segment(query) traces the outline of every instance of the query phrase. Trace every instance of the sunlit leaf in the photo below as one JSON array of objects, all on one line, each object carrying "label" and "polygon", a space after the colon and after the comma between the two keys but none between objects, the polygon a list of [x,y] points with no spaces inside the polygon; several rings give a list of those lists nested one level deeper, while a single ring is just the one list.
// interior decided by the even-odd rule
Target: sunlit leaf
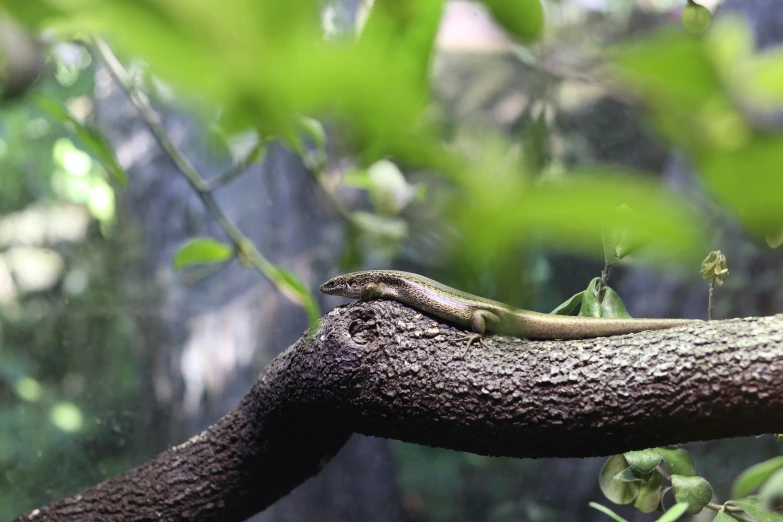
[{"label": "sunlit leaf", "polygon": [[173,258],[173,264],[174,268],[180,270],[189,266],[197,264],[202,264],[221,263],[230,259],[233,255],[233,251],[232,247],[216,240],[206,237],[190,239],[178,249]]}]

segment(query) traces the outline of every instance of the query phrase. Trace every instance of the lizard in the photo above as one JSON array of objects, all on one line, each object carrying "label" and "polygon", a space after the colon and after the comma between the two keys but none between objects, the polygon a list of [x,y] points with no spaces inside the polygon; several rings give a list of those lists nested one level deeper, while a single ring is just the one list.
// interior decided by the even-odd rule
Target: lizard
[{"label": "lizard", "polygon": [[467,341],[463,359],[474,343],[480,344],[487,333],[497,333],[521,338],[542,339],[582,339],[617,335],[671,328],[701,322],[695,319],[598,318],[548,314],[516,308],[504,303],[477,296],[455,289],[431,279],[414,273],[390,270],[370,270],[339,275],[322,284],[319,290],[326,294],[358,299],[362,301],[374,299],[390,299],[474,332],[462,338]]}]

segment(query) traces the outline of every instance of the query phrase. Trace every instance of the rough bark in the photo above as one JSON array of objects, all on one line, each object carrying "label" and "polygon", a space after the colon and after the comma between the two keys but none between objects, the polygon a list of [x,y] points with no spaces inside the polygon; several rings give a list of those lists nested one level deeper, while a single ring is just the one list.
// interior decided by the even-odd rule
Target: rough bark
[{"label": "rough bark", "polygon": [[327,315],[313,336],[306,335],[266,367],[240,405],[208,430],[146,464],[72,498],[60,501],[18,518],[15,522],[84,520],[119,521],[169,520],[238,521],[265,508],[322,467],[353,432],[482,454],[521,457],[589,457],[667,444],[783,431],[783,379],[783,316],[703,323],[670,330],[578,341],[534,341],[494,336],[463,360],[454,358],[462,352],[464,332],[394,302],[379,301],[342,307]]}]

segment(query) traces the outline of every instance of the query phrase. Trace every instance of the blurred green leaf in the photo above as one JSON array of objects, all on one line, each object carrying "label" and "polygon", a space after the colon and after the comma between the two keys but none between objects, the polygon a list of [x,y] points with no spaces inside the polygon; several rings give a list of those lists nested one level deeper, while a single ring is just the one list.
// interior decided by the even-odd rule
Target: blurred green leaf
[{"label": "blurred green leaf", "polygon": [[602,171],[587,169],[573,172],[555,181],[533,182],[515,159],[512,147],[504,148],[498,143],[482,142],[483,148],[470,157],[472,162],[455,175],[459,189],[454,192],[447,211],[448,218],[458,226],[471,248],[467,253],[478,263],[496,256],[507,256],[522,244],[569,249],[590,254],[600,253],[602,229],[616,221],[616,207],[625,203],[636,211],[627,217],[628,227],[654,239],[649,255],[662,259],[693,259],[704,244],[705,233],[690,203],[651,180],[628,172],[609,169]]},{"label": "blurred green leaf", "polygon": [[571,313],[577,305],[581,303],[585,291],[583,291],[576,294],[561,304],[552,311],[551,314],[562,315],[567,315]]},{"label": "blurred green leaf", "polygon": [[288,287],[289,291],[285,291],[278,283],[278,288],[286,294],[292,296],[294,301],[302,305],[307,313],[310,326],[313,327],[317,326],[319,320],[321,315],[320,310],[313,294],[300,278],[290,271],[280,266],[275,266],[274,268],[280,281]]},{"label": "blurred green leaf", "polygon": [[481,0],[487,7],[496,22],[500,25],[512,36],[523,42],[535,41],[542,37],[545,28],[544,19],[544,11],[540,0]]},{"label": "blurred green leaf", "polygon": [[172,261],[175,269],[179,270],[195,264],[202,264],[221,263],[231,259],[233,252],[232,247],[216,240],[206,237],[192,239],[183,244],[175,254]]},{"label": "blurred green leaf", "polygon": [[638,482],[630,482],[618,481],[614,477],[629,467],[625,459],[622,455],[614,455],[607,460],[602,469],[599,475],[599,485],[603,493],[608,499],[616,504],[628,504],[632,503],[639,493],[640,487]]},{"label": "blurred green leaf", "polygon": [[783,223],[783,178],[778,171],[783,162],[783,134],[758,134],[742,148],[735,150],[714,150],[700,156],[698,163],[701,173],[716,196],[735,210],[740,220],[750,229],[760,235],[776,235]]},{"label": "blurred green leaf", "polygon": [[[759,492],[759,499],[763,508],[770,510],[783,510],[783,469],[779,469],[764,483]],[[781,514],[779,519],[783,520],[783,514]]]},{"label": "blurred green leaf", "polygon": [[35,99],[36,105],[57,121],[74,131],[81,142],[94,157],[99,160],[111,177],[121,186],[127,186],[127,174],[117,161],[113,150],[101,133],[95,129],[83,124],[73,117],[66,107],[56,100],[44,95],[37,95]]},{"label": "blurred green leaf", "polygon": [[633,214],[633,210],[624,203],[615,209],[616,215],[614,222],[607,226],[602,230],[602,239],[604,250],[605,265],[611,265],[647,244],[650,242],[651,238],[640,231],[633,230],[628,223],[628,216]]},{"label": "blurred green leaf", "polygon": [[675,497],[678,503],[686,502],[688,505],[686,512],[689,514],[697,514],[710,502],[713,493],[711,485],[704,478],[695,476],[686,477],[681,475],[674,474],[670,477]]},{"label": "blurred green leaf", "polygon": [[419,89],[426,90],[428,85],[428,73],[433,48],[443,9],[443,0],[375,0],[369,17],[362,32],[360,46],[368,45],[368,42],[381,42],[389,59],[399,63],[415,81]]},{"label": "blurred green leaf", "polygon": [[749,136],[749,130],[728,95],[722,78],[707,44],[680,31],[662,31],[651,37],[615,48],[612,53],[616,76],[649,104],[651,110],[650,117],[664,137],[693,152],[720,148],[731,149],[742,146]]},{"label": "blurred green leaf", "polygon": [[366,233],[381,238],[386,241],[390,240],[399,242],[406,238],[408,234],[408,227],[407,222],[400,218],[375,214],[367,212],[356,211],[351,214],[353,223]]},{"label": "blurred green leaf", "polygon": [[307,167],[313,169],[321,169],[325,167],[328,158],[326,133],[321,122],[315,119],[306,117],[299,118],[299,125],[302,130],[304,135],[311,143],[313,147],[312,151],[305,149],[304,143],[301,147],[294,147],[294,150],[303,149],[298,151],[302,156]]},{"label": "blurred green leaf", "polygon": [[713,522],[744,522],[742,518],[736,517],[731,514],[724,511],[719,511],[713,519]]},{"label": "blurred green leaf", "polygon": [[668,447],[666,448],[658,448],[658,450],[665,462],[668,468],[671,473],[683,476],[693,476],[695,473],[694,461],[692,455],[686,450],[674,447]]},{"label": "blurred green leaf", "polygon": [[682,16],[682,21],[685,28],[692,33],[697,34],[702,34],[710,27],[712,19],[711,12],[705,7],[696,3],[691,0],[688,0],[688,5],[683,9]]},{"label": "blurred green leaf", "polygon": [[742,499],[731,500],[725,503],[728,506],[733,506],[741,508],[742,510],[753,518],[754,522],[779,522],[783,520],[783,513],[775,512],[767,510],[761,503],[759,499],[755,498],[744,498]]},{"label": "blurred green leaf", "polygon": [[656,522],[673,522],[679,519],[682,515],[686,513],[688,508],[688,504],[683,502],[676,504],[666,511],[662,516],[658,518]]},{"label": "blurred green leaf", "polygon": [[608,508],[594,502],[589,502],[589,506],[609,516],[617,522],[628,522]]},{"label": "blurred green leaf", "polygon": [[736,478],[732,487],[731,498],[737,498],[746,497],[752,493],[760,486],[774,473],[783,467],[783,456],[779,456],[757,464],[750,467],[744,471]]},{"label": "blurred green leaf", "polygon": [[419,191],[418,186],[409,184],[400,170],[395,164],[387,160],[380,160],[367,168],[367,178],[369,182],[367,188],[375,210],[385,215],[397,215],[411,202],[417,198]]},{"label": "blurred green leaf", "polygon": [[641,473],[650,473],[658,466],[661,461],[661,456],[656,447],[652,449],[634,451],[630,451],[623,454],[627,462],[632,468]]}]

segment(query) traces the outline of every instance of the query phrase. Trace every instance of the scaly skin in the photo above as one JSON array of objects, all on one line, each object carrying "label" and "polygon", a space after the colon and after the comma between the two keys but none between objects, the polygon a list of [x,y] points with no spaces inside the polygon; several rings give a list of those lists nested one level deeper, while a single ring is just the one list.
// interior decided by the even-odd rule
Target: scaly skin
[{"label": "scaly skin", "polygon": [[468,337],[467,351],[472,343],[480,340],[485,333],[498,333],[524,338],[547,339],[578,339],[608,336],[671,328],[700,321],[689,319],[652,319],[618,318],[612,319],[554,315],[514,308],[506,304],[477,296],[449,287],[431,279],[413,273],[387,270],[371,270],[338,276],[324,283],[320,289],[323,293],[365,300],[381,298],[394,300],[462,327],[471,329],[475,334]]}]

